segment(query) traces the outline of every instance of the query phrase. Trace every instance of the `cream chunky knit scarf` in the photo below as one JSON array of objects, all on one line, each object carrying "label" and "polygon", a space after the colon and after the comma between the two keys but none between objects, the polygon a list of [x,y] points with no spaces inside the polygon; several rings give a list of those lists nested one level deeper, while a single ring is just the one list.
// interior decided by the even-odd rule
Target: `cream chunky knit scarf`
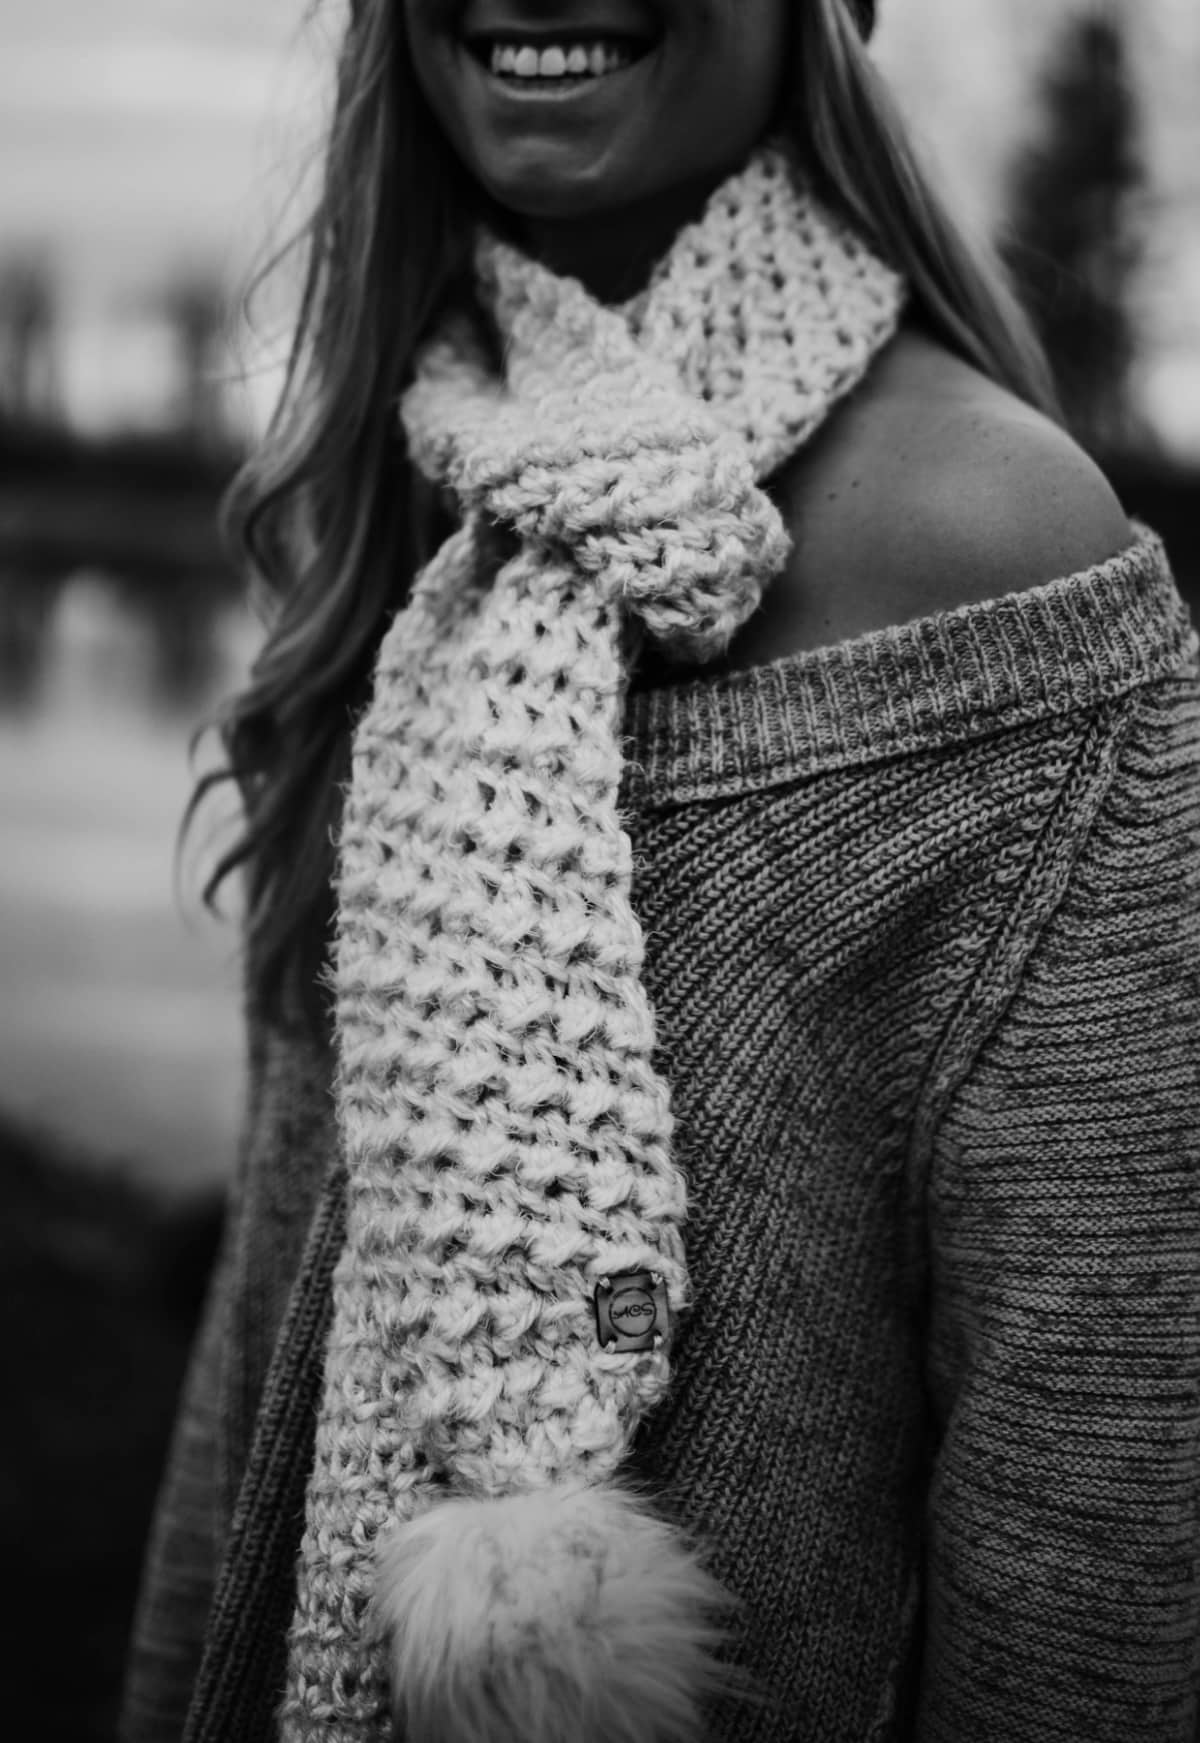
[{"label": "cream chunky knit scarf", "polygon": [[284,1738],[359,1743],[395,1732],[415,1743],[653,1743],[698,1735],[700,1698],[712,1682],[715,1590],[689,1547],[618,1475],[638,1424],[668,1387],[671,1323],[690,1305],[684,1247],[685,1183],[672,1161],[669,1090],[652,1061],[655,1023],[639,978],[644,942],[630,905],[631,847],[617,812],[624,681],[633,638],[648,632],[669,654],[701,660],[721,652],[787,558],[788,535],[760,483],[803,443],[895,330],[905,294],[900,279],[812,196],[782,150],[770,145],[718,190],[633,303],[613,310],[490,236],[477,247],[479,297],[505,361],[498,376],[477,314],[453,313],[425,349],[401,411],[414,463],[458,497],[464,522],[423,571],[381,645],[371,702],[357,725],[341,842],[336,966],[339,1126],[348,1172],[348,1229],[338,1270],[283,1712]]}]

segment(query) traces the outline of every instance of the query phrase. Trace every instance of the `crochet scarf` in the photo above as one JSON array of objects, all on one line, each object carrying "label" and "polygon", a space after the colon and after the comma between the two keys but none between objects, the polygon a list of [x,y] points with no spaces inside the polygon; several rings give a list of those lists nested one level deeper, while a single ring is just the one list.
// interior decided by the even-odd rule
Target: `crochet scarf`
[{"label": "crochet scarf", "polygon": [[644,941],[631,905],[631,846],[617,809],[623,700],[631,653],[646,634],[671,658],[698,662],[722,652],[786,560],[789,538],[762,483],[805,441],[895,331],[904,300],[902,280],[814,196],[783,149],[768,144],[718,190],[632,303],[614,309],[488,234],[477,242],[477,306],[450,312],[424,349],[401,409],[412,461],[457,498],[463,523],[422,572],[382,640],[370,702],[355,729],[338,869],[336,1102],[349,1194],[301,1558],[281,1734],[290,1743],[365,1743],[393,1735],[421,1743],[668,1743],[699,1735],[701,1703],[719,1682],[719,1591],[692,1545],[619,1475],[637,1427],[668,1387],[671,1329],[690,1305],[684,1243],[686,1183],[672,1159],[669,1090],[654,1062],[655,1024],[640,978]]}]

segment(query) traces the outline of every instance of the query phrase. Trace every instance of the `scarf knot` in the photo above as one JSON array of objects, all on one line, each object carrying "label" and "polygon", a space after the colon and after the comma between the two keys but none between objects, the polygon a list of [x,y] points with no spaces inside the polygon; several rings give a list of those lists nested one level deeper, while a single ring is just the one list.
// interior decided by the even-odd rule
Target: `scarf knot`
[{"label": "scarf knot", "polygon": [[[756,481],[752,456],[738,432],[683,387],[676,372],[640,346],[621,316],[589,301],[576,281],[560,280],[490,239],[481,246],[481,281],[497,285],[498,309],[505,314],[506,379],[502,385],[481,371],[482,345],[465,322],[430,350],[403,407],[412,458],[429,477],[452,488],[466,512],[512,530],[523,543],[546,550],[592,581],[602,599],[636,614],[668,652],[705,660],[722,651],[786,560],[791,545],[778,510]],[[518,303],[516,285],[531,278],[526,302]]]}]

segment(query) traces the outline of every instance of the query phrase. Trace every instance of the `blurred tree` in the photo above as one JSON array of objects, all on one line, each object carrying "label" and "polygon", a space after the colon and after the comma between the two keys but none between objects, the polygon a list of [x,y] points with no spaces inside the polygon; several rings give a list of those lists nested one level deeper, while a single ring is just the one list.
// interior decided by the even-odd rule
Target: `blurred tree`
[{"label": "blurred tree", "polygon": [[[229,302],[224,283],[210,271],[181,272],[165,290],[162,305],[173,337],[178,383],[173,433],[214,463],[222,462],[232,474],[237,455],[227,393],[229,370]],[[156,686],[163,698],[177,704],[188,704],[205,691],[214,670],[216,615],[228,591],[228,580],[216,569],[208,573],[177,573],[169,586],[157,585],[141,595],[154,635]]]},{"label": "blurred tree", "polygon": [[223,284],[210,274],[198,272],[178,275],[164,293],[163,306],[172,333],[177,361],[179,386],[176,411],[177,429],[199,445],[211,449],[229,445],[230,433],[226,393],[228,369],[228,298]]},{"label": "blurred tree", "polygon": [[1124,30],[1115,6],[1101,3],[1072,18],[1065,26],[1042,81],[1043,136],[1018,159],[1012,183],[1004,254],[1048,351],[1068,423],[1080,442],[1102,457],[1132,449],[1148,439],[1132,404],[1131,383],[1138,342],[1133,295],[1142,253],[1142,168],[1136,100],[1129,78]]},{"label": "blurred tree", "polygon": [[58,304],[52,273],[45,260],[32,256],[13,259],[0,267],[0,418],[15,424],[52,421],[60,411],[57,347],[58,331]]}]

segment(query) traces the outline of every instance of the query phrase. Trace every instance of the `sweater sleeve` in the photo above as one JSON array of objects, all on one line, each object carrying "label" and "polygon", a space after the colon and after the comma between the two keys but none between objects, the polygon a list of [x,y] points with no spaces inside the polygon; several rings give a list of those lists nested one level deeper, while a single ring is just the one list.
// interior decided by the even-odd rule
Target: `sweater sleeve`
[{"label": "sweater sleeve", "polygon": [[1200,700],[1194,680],[1181,676],[1134,693],[1118,710],[1073,821],[1063,823],[1007,936],[999,940],[971,1054],[934,1128],[928,1189],[931,1282],[929,1376],[938,1432],[927,1518],[925,1637],[917,1735],[921,1743],[1192,1743],[1196,1734],[1200,1601]]}]

